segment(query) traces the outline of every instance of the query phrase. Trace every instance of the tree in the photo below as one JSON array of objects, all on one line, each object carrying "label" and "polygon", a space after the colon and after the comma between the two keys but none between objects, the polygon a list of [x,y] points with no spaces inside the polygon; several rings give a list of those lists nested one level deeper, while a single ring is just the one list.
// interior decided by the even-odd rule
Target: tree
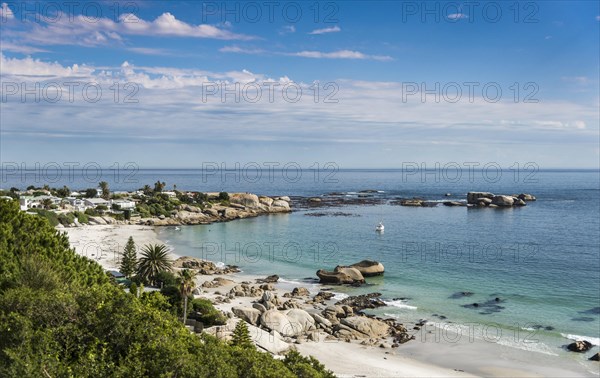
[{"label": "tree", "polygon": [[187,313],[188,297],[191,293],[195,286],[195,282],[194,279],[196,275],[195,271],[188,269],[184,269],[178,272],[179,283],[181,294],[184,300],[183,323],[185,325],[187,318]]},{"label": "tree", "polygon": [[63,186],[63,188],[60,188],[56,190],[56,195],[60,197],[67,197],[69,196],[71,192],[69,188],[67,186]]},{"label": "tree", "polygon": [[232,335],[231,345],[236,346],[243,348],[254,348],[254,345],[250,337],[249,331],[245,321],[240,319],[237,323]]},{"label": "tree", "polygon": [[167,183],[158,181],[154,184],[154,193],[161,193],[165,187]]},{"label": "tree", "polygon": [[109,185],[107,182],[103,181],[99,183],[99,186],[101,190],[101,197],[107,200],[110,198],[110,192]]},{"label": "tree", "polygon": [[41,201],[41,205],[42,205],[44,209],[51,209],[49,208],[53,205],[53,201],[49,198],[46,198]]},{"label": "tree", "polygon": [[219,199],[220,200],[225,201],[229,200],[229,194],[226,192],[220,192],[218,197]]},{"label": "tree", "polygon": [[138,266],[137,273],[141,279],[155,286],[157,275],[161,272],[166,271],[170,271],[172,263],[168,256],[168,248],[163,244],[153,244],[155,245],[147,244],[142,250],[140,259],[138,261]]},{"label": "tree", "polygon": [[137,256],[135,243],[132,236],[130,236],[125,246],[121,261],[120,268],[120,272],[128,278],[135,273],[137,266]]},{"label": "tree", "polygon": [[96,189],[92,188],[88,188],[87,190],[86,188],[85,197],[88,198],[95,198],[97,196],[98,192]]},{"label": "tree", "polygon": [[145,185],[141,190],[145,195],[150,196],[153,194],[153,190],[152,189],[149,185]]}]

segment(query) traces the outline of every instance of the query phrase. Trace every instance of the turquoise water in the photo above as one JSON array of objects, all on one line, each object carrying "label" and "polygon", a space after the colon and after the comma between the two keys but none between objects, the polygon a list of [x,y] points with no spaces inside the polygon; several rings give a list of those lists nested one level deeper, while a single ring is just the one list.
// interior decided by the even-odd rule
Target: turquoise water
[{"label": "turquoise water", "polygon": [[[561,347],[572,338],[583,336],[597,345],[600,337],[600,194],[597,172],[542,172],[539,182],[522,186],[511,181],[478,186],[474,189],[505,193],[530,192],[539,198],[525,207],[509,209],[481,209],[457,207],[410,208],[387,204],[372,206],[354,206],[315,210],[321,212],[345,212],[353,215],[344,217],[312,217],[304,210],[284,215],[275,215],[202,226],[185,227],[180,231],[160,229],[160,237],[171,245],[177,254],[201,257],[239,266],[247,273],[263,275],[276,273],[286,280],[295,281],[316,291],[315,272],[319,268],[332,269],[339,264],[349,264],[365,259],[381,261],[386,267],[385,277],[367,279],[368,284],[360,288],[336,287],[334,291],[350,294],[379,291],[390,306],[377,310],[380,315],[392,316],[406,322],[424,318],[455,331],[459,329],[492,342],[583,361],[588,355],[568,353]],[[350,192],[368,188],[381,190],[378,196],[389,198],[400,195],[422,195],[431,199],[443,199],[443,193],[452,192],[457,199],[462,197],[474,184],[420,183],[402,183],[392,188],[395,172],[366,172],[345,184],[340,182],[334,190]],[[384,235],[377,234],[373,228],[383,218],[386,228]],[[452,298],[456,292],[473,292],[469,297]],[[479,303],[477,308],[468,305]]]}]

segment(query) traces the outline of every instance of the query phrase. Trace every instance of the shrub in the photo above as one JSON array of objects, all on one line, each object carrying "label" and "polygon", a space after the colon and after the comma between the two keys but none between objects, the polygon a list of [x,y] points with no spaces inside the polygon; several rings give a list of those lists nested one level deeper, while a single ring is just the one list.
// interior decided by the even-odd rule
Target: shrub
[{"label": "shrub", "polygon": [[210,300],[202,298],[192,300],[192,308],[193,312],[195,312],[189,317],[202,322],[206,327],[210,327],[216,325],[222,325],[226,324],[227,319],[223,313],[214,307]]},{"label": "shrub", "polygon": [[228,201],[229,199],[230,198],[228,193],[226,192],[220,192],[218,198],[219,200],[224,201]]}]

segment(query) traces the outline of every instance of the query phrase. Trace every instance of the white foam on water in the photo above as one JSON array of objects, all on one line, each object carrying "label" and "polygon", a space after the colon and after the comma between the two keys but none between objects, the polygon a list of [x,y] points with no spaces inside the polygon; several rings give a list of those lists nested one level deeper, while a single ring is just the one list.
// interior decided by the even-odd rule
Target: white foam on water
[{"label": "white foam on water", "polygon": [[220,262],[215,262],[215,266],[220,269],[221,269],[225,268],[226,264],[223,262],[218,261]]},{"label": "white foam on water", "polygon": [[330,292],[334,294],[333,300],[334,299],[339,301],[348,298],[349,296],[348,294],[342,293]]},{"label": "white foam on water", "polygon": [[384,301],[385,304],[389,306],[400,308],[413,310],[417,310],[417,307],[406,304],[406,301],[402,300],[393,300],[391,301]]},{"label": "white foam on water", "polygon": [[600,346],[600,338],[584,336],[569,334],[560,333],[562,334],[560,335],[570,340],[577,341],[587,341],[596,346]]}]

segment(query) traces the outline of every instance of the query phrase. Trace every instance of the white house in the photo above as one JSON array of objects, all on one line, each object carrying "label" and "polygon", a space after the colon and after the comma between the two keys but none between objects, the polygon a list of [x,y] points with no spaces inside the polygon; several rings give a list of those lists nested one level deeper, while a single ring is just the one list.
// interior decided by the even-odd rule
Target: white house
[{"label": "white house", "polygon": [[109,201],[106,200],[102,198],[87,198],[85,199],[84,200],[84,204],[89,207],[93,207],[94,208],[100,205],[103,205],[108,207],[110,205]]},{"label": "white house", "polygon": [[136,204],[134,201],[127,199],[116,199],[111,201],[111,205],[113,206],[117,206],[119,210],[131,210],[135,209]]},{"label": "white house", "polygon": [[45,199],[50,199],[54,205],[60,205],[62,200],[61,198],[48,195],[43,195],[41,196],[35,196],[37,197],[29,196],[20,196],[19,201],[21,210],[27,210],[31,208],[42,208],[42,201],[47,200]]}]

